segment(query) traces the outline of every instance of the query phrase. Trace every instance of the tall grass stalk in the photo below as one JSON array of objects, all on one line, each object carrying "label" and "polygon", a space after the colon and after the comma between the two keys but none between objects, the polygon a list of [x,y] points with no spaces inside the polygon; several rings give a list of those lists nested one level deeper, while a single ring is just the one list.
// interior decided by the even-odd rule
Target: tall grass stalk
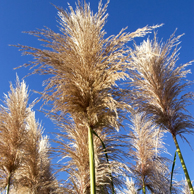
[{"label": "tall grass stalk", "polygon": [[9,194],[10,186],[11,175],[9,175],[8,180],[6,192],[6,194]]},{"label": "tall grass stalk", "polygon": [[95,167],[94,152],[93,138],[93,134],[92,130],[93,130],[90,126],[88,129],[88,137],[89,151],[89,155],[90,171],[90,188],[91,194],[96,194],[96,188],[95,173]]},{"label": "tall grass stalk", "polygon": [[184,134],[193,134],[194,123],[193,118],[185,107],[190,104],[194,96],[193,92],[183,94],[181,93],[191,85],[190,81],[186,80],[186,75],[191,71],[184,69],[192,63],[192,61],[182,65],[177,65],[178,57],[180,48],[178,46],[180,43],[179,39],[182,35],[177,36],[173,33],[167,42],[165,43],[158,42],[155,34],[154,40],[147,39],[139,46],[135,45],[135,49],[131,51],[130,72],[132,82],[131,83],[134,88],[131,93],[130,98],[139,111],[145,111],[147,115],[151,117],[155,123],[161,126],[163,130],[170,132],[174,140],[178,153],[191,193],[193,193],[193,189],[190,178],[177,142],[176,137],[179,136],[188,142]]},{"label": "tall grass stalk", "polygon": [[[95,131],[93,131],[93,135],[94,133],[99,139],[100,140],[103,147],[105,156],[108,164],[109,164],[109,161],[106,147],[103,141],[102,140]],[[113,194],[115,193],[114,189],[114,185],[113,181],[112,172],[110,173],[111,179],[112,193]]]},{"label": "tall grass stalk", "polygon": [[143,187],[142,188],[143,194],[146,194],[146,189],[144,179],[143,182]]}]

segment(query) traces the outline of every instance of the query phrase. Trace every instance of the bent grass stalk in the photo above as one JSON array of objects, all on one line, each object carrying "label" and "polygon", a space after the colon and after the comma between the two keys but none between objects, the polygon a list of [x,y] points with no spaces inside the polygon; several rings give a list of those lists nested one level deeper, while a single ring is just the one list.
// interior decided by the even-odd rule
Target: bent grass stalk
[{"label": "bent grass stalk", "polygon": [[[94,134],[98,137],[102,144],[106,158],[108,165],[109,163],[109,161],[107,152],[106,147],[103,141],[102,140],[94,130],[93,129],[93,134]],[[111,180],[112,192],[114,194],[115,194],[113,180],[112,173],[110,173]],[[109,167],[110,169],[110,166]]]},{"label": "bent grass stalk", "polygon": [[175,151],[173,163],[172,168],[171,174],[170,187],[170,194],[172,190],[172,186],[173,174],[176,161],[176,152],[178,151]]}]

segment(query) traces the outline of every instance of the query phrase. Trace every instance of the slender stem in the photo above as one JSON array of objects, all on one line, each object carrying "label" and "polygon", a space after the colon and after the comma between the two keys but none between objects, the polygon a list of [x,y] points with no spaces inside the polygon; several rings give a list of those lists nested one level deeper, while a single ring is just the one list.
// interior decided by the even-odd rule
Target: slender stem
[{"label": "slender stem", "polygon": [[175,143],[177,150],[177,152],[179,156],[182,167],[185,174],[186,179],[190,190],[191,194],[194,194],[194,192],[190,178],[185,164],[183,157],[178,144],[176,137],[173,135],[173,139]]},{"label": "slender stem", "polygon": [[93,134],[92,129],[90,126],[88,129],[88,137],[89,151],[89,155],[90,171],[90,190],[91,192],[89,193],[93,194],[96,194],[95,176],[95,166],[94,153],[93,138]]},{"label": "slender stem", "polygon": [[[107,152],[106,147],[103,141],[102,140],[94,130],[93,132],[99,139],[100,140],[104,150],[107,161],[108,165],[109,163],[109,161]],[[113,179],[112,173],[110,173],[111,181],[112,190],[112,194],[115,194],[114,188]],[[110,164],[109,167],[110,169]]]},{"label": "slender stem", "polygon": [[7,189],[6,190],[6,194],[9,194],[10,187],[10,183],[11,175],[9,175],[8,180]]},{"label": "slender stem", "polygon": [[143,194],[146,194],[145,183],[143,178],[143,189],[142,187]]},{"label": "slender stem", "polygon": [[172,167],[171,174],[170,188],[170,193],[172,193],[172,186],[173,174],[176,161],[176,152],[178,151],[175,151],[175,153]]}]

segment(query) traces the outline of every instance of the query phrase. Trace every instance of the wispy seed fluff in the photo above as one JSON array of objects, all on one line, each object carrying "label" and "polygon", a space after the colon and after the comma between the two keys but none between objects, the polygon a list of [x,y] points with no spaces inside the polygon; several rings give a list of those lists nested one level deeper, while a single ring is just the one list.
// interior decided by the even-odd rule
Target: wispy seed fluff
[{"label": "wispy seed fluff", "polygon": [[[132,123],[131,128],[132,130],[130,134],[131,138],[130,142],[132,147],[129,153],[133,159],[133,163],[131,165],[130,169],[132,173],[131,175],[134,179],[134,182],[137,189],[144,189],[156,193],[169,193],[169,187],[170,179],[168,168],[168,161],[165,157],[161,157],[161,152],[165,152],[164,143],[162,139],[163,134],[152,121],[147,118],[145,112],[140,114],[133,114],[131,121]],[[127,180],[127,187],[129,187],[129,182]],[[130,189],[134,189],[133,187]]]}]

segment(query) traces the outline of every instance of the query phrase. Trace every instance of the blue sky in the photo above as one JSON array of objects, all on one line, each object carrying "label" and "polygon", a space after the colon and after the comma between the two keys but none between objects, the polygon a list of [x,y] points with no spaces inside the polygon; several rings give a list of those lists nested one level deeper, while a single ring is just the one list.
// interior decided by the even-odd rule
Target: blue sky
[{"label": "blue sky", "polygon": [[[16,72],[21,79],[30,72],[27,68],[13,69],[33,59],[29,56],[21,56],[21,51],[20,53],[16,47],[7,46],[11,44],[13,45],[20,44],[36,47],[40,47],[40,42],[34,37],[21,32],[24,31],[34,30],[38,28],[40,29],[46,26],[57,32],[58,31],[56,19],[57,17],[57,11],[51,4],[62,7],[66,10],[68,1],[75,8],[75,0],[21,0],[8,0],[4,1],[0,1],[0,67],[0,99],[3,99],[3,93],[7,93],[9,90],[9,82],[15,82],[15,78]],[[158,38],[166,41],[176,28],[178,28],[176,34],[177,35],[184,33],[186,34],[180,39],[182,40],[178,64],[182,64],[194,59],[194,0],[170,0],[111,0],[108,7],[108,12],[109,16],[105,28],[108,36],[113,34],[115,35],[123,28],[128,27],[127,32],[132,32],[139,28],[149,25],[159,24],[164,23],[164,26],[158,29]],[[188,145],[178,138],[180,145],[191,179],[194,180],[194,153]],[[42,81],[47,77],[36,75],[25,78],[29,89],[41,91],[43,88]],[[54,131],[55,126],[42,113],[37,111],[35,117],[41,121],[45,129],[45,134]],[[166,140],[170,154],[174,155],[175,147],[171,137],[167,135]],[[91,8],[95,13],[97,11],[98,1],[94,0],[90,0]],[[193,148],[194,150],[194,136],[187,136]],[[31,102],[38,96],[31,91],[30,100]],[[138,43],[146,38],[135,38],[136,42]],[[194,106],[190,106],[189,109],[194,116]],[[42,104],[36,104],[35,110],[39,109]],[[188,79],[193,80],[193,74],[189,74]],[[192,72],[194,72],[194,66],[190,66]],[[178,157],[177,159],[177,166],[180,165]],[[194,91],[194,86],[188,90]],[[183,174],[182,169],[180,169],[179,173]],[[107,1],[103,0],[103,4]],[[128,45],[132,47],[132,43]],[[180,178],[184,178],[181,174]]]}]

